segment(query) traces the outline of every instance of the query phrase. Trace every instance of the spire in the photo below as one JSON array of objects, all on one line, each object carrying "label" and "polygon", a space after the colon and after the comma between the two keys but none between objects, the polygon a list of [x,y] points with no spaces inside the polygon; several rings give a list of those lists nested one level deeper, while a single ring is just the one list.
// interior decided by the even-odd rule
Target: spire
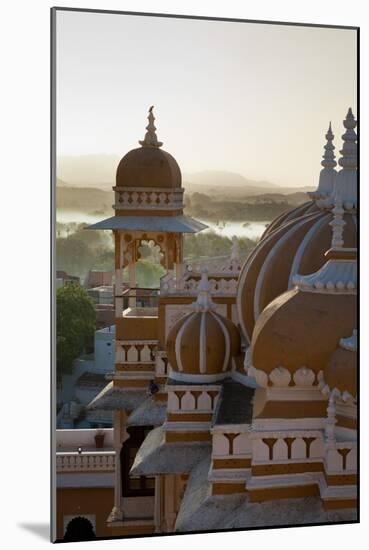
[{"label": "spire", "polygon": [[143,147],[149,147],[160,148],[163,144],[163,142],[159,142],[157,138],[156,132],[156,128],[154,124],[155,118],[153,112],[154,106],[151,106],[148,113],[149,113],[147,118],[149,122],[146,128],[147,131],[145,135],[144,140],[138,142]]},{"label": "spire", "polygon": [[335,169],[336,164],[334,151],[335,147],[333,144],[334,135],[332,131],[331,122],[325,135],[326,141],[324,148],[323,159],[321,162],[323,168],[320,172],[319,183],[316,191],[309,194],[312,199],[323,199],[333,192],[335,179],[337,173]]},{"label": "spire", "polygon": [[338,164],[335,160],[335,156],[334,151],[335,147],[333,144],[334,135],[332,131],[331,123],[330,121],[328,130],[325,136],[327,141],[326,145],[324,147],[325,151],[323,155],[323,159],[320,164],[325,168],[329,168],[333,169]]},{"label": "spire", "polygon": [[342,156],[339,160],[339,164],[343,169],[347,169],[354,170],[357,168],[357,143],[356,145],[357,136],[355,130],[357,123],[353,114],[351,108],[349,108],[346,118],[343,122],[346,132],[342,136],[343,142],[343,147],[340,151]]},{"label": "spire", "polygon": [[349,108],[346,118],[343,122],[346,131],[342,136],[343,142],[343,146],[340,152],[342,156],[339,160],[339,164],[341,168],[337,175],[335,189],[333,194],[334,202],[338,199],[342,201],[343,207],[348,210],[355,210],[357,203],[357,136],[355,130],[357,123],[352,112],[352,108]]},{"label": "spire", "polygon": [[202,271],[201,279],[198,285],[198,294],[197,299],[192,305],[193,309],[198,312],[202,312],[214,309],[215,305],[212,300],[210,292],[211,290],[211,285],[208,279],[208,272],[205,267]]}]

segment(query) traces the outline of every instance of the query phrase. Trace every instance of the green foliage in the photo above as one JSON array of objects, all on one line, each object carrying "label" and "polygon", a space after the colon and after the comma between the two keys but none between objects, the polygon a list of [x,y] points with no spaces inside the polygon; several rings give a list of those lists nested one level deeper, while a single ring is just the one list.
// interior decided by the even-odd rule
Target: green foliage
[{"label": "green foliage", "polygon": [[[186,259],[202,257],[208,257],[229,256],[231,252],[232,242],[230,238],[219,235],[213,231],[207,231],[202,233],[186,235],[184,241],[184,255]],[[256,241],[242,236],[238,241],[241,257],[246,257],[256,245]]]},{"label": "green foliage", "polygon": [[[160,279],[165,273],[165,269],[159,264],[146,259],[137,261],[136,268],[137,286],[140,288],[159,288],[160,284]],[[128,271],[127,267],[124,271],[123,276],[124,281],[128,282]]]},{"label": "green foliage", "polygon": [[93,340],[94,332],[96,328],[96,316],[93,303],[87,293],[80,285],[69,284],[57,289],[57,369],[58,375],[71,372],[73,362]]}]

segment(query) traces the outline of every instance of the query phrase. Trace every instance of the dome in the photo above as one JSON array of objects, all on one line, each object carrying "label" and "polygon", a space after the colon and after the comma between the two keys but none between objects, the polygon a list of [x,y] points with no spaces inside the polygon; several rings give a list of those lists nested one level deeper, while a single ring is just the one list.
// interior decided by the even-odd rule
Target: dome
[{"label": "dome", "polygon": [[166,345],[168,358],[172,371],[169,378],[186,382],[212,382],[220,380],[229,375],[232,358],[240,353],[240,336],[236,327],[230,320],[215,312],[215,306],[210,297],[210,285],[205,271],[198,287],[200,291],[197,301],[193,305],[193,311],[179,320],[172,328],[168,335]]},{"label": "dome", "polygon": [[180,188],[182,180],[180,169],[174,157],[165,151],[156,147],[146,146],[130,150],[121,160],[118,166],[116,174],[116,187],[162,188],[169,189]]},{"label": "dome", "polygon": [[323,376],[325,384],[332,390],[336,389],[341,393],[348,393],[355,398],[357,394],[357,355],[356,330],[354,330],[352,336],[348,338],[342,338],[339,343],[339,346],[331,355],[326,366],[323,371]]},{"label": "dome", "polygon": [[[330,248],[332,232],[330,225],[334,216],[333,211],[321,210],[317,208],[317,211],[293,218],[272,231],[262,239],[247,259],[240,273],[237,297],[237,306],[241,329],[249,342],[256,322],[264,308],[278,296],[287,290],[293,288],[293,277],[298,274],[307,275],[320,269],[326,261],[325,253]],[[356,215],[352,213],[344,213],[345,224],[343,233],[344,247],[355,248],[357,243]]]},{"label": "dome", "polygon": [[120,188],[124,187],[133,188],[149,188],[170,189],[181,188],[182,179],[180,169],[174,157],[167,152],[160,149],[163,143],[158,141],[154,123],[153,106],[149,110],[147,131],[143,140],[139,142],[142,147],[131,150],[123,157],[119,163],[116,174],[116,187]]},{"label": "dome", "polygon": [[268,376],[274,369],[282,367],[293,374],[301,368],[311,369],[315,374],[323,370],[331,355],[336,349],[341,338],[351,332],[356,320],[356,295],[350,293],[344,294],[313,292],[305,292],[295,288],[284,293],[268,305],[257,320],[253,334],[251,345],[251,363],[254,368],[262,371]]},{"label": "dome", "polygon": [[326,366],[332,354],[337,348],[342,338],[351,333],[356,322],[356,311],[357,293],[356,289],[357,271],[356,250],[339,246],[342,242],[343,225],[342,221],[343,209],[336,207],[332,235],[332,247],[327,254],[327,260],[323,267],[313,274],[304,276],[298,275],[293,279],[294,288],[283,293],[271,302],[263,311],[256,322],[246,362],[248,374],[254,376],[260,384],[266,386],[269,378],[272,382],[279,383],[277,379],[283,380],[284,385],[288,385],[292,380],[297,384],[304,384],[304,379],[317,384],[317,377]]}]

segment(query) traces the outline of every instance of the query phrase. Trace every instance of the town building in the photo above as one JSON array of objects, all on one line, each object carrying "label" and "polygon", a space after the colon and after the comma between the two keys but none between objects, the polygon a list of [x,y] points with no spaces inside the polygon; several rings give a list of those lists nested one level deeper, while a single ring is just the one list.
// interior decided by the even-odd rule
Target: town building
[{"label": "town building", "polygon": [[[116,176],[114,216],[89,228],[113,231],[115,242],[115,364],[103,390],[88,404],[88,411],[112,411],[113,429],[110,451],[114,457],[114,480],[110,488],[111,507],[103,527],[96,526],[96,536],[162,533],[351,521],[357,519],[357,226],[357,184],[356,121],[350,108],[347,114],[338,171],[335,160],[332,128],[328,129],[318,187],[308,202],[278,217],[270,224],[252,253],[241,266],[235,240],[230,259],[215,272],[189,270],[183,261],[183,234],[201,231],[207,226],[183,215],[183,190],[179,166],[158,140],[151,108],[146,134],[139,147],[126,154],[119,163]],[[156,305],[137,304],[136,266],[141,242],[154,241],[160,248],[166,275],[161,279]],[[59,501],[58,514],[59,535],[73,515],[88,518],[92,513],[92,501],[85,506],[84,488],[76,473],[73,499]],[[129,289],[123,293],[123,268],[129,271]],[[137,517],[133,499],[138,500],[141,517]]]}]

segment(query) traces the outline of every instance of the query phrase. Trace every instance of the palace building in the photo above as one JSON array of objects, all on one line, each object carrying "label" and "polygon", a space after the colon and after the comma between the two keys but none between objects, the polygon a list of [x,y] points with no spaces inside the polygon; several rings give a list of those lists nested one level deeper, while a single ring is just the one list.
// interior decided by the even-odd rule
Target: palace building
[{"label": "palace building", "polygon": [[[112,230],[115,241],[115,370],[107,375],[107,386],[87,405],[90,411],[113,411],[114,425],[109,437],[109,473],[97,467],[102,482],[95,483],[101,493],[104,475],[109,477],[109,492],[104,492],[104,510],[94,488],[85,511],[85,495],[77,511],[75,504],[86,489],[77,480],[78,468],[74,468],[73,498],[62,500],[63,482],[60,486],[59,524],[65,526],[64,516],[90,517],[94,503],[102,526],[96,536],[178,532],[349,521],[357,519],[357,166],[356,121],[350,108],[344,121],[343,143],[337,168],[332,129],[329,125],[317,189],[306,203],[278,217],[267,228],[254,250],[242,265],[235,239],[230,259],[217,272],[191,270],[183,262],[183,235],[203,230],[207,226],[185,215],[181,171],[175,159],[160,147],[151,108],[145,138],[119,162],[116,175],[114,216],[89,227],[93,230]],[[166,274],[160,280],[160,290],[138,303],[136,269],[142,243],[155,242]],[[129,284],[123,282],[123,270],[128,273]]]}]

